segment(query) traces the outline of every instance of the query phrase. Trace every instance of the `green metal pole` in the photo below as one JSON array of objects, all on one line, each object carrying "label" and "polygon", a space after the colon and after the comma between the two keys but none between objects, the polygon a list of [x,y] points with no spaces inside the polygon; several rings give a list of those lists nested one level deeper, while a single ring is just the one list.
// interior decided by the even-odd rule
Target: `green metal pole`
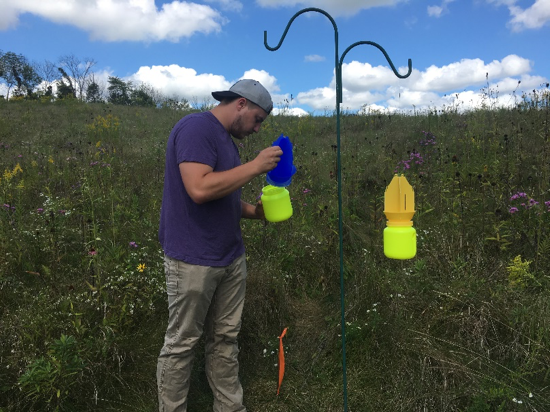
[{"label": "green metal pole", "polygon": [[342,357],[343,379],[343,390],[344,412],[348,412],[347,397],[346,337],[345,312],[344,275],[343,227],[342,175],[341,154],[340,123],[340,117],[341,105],[343,101],[342,76],[342,66],[344,58],[349,51],[356,46],[364,44],[375,46],[383,53],[391,67],[395,75],[400,78],[406,78],[412,73],[412,62],[410,58],[408,61],[408,73],[404,75],[400,75],[395,68],[391,60],[385,50],[380,46],[374,42],[364,41],[357,42],[348,47],[339,59],[338,48],[338,31],[336,23],[332,17],[322,9],[316,8],[306,8],[295,14],[289,21],[285,29],[277,46],[273,47],[269,46],[267,40],[267,31],[264,31],[264,44],[267,49],[274,52],[280,48],[284,40],[293,21],[301,14],[312,11],[320,13],[326,16],[331,22],[334,28],[335,35],[334,39],[335,47],[335,66],[336,88],[336,119],[337,141],[337,174],[338,196],[338,222],[340,270],[340,292],[341,314]]}]

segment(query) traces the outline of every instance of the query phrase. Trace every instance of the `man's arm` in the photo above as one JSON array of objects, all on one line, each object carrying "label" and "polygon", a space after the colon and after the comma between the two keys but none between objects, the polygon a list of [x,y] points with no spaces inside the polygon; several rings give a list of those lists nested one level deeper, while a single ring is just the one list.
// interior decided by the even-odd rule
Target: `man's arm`
[{"label": "man's arm", "polygon": [[255,204],[255,206],[241,200],[242,210],[241,218],[256,219],[260,219],[265,220],[265,215],[263,210],[263,206],[260,201],[256,206]]},{"label": "man's arm", "polygon": [[277,146],[272,146],[261,151],[256,158],[252,161],[229,170],[221,172],[214,172],[212,167],[201,163],[187,162],[180,163],[179,167],[181,176],[186,190],[193,201],[199,204],[224,197],[229,194],[242,187],[256,176],[274,169],[279,161],[283,151]]}]

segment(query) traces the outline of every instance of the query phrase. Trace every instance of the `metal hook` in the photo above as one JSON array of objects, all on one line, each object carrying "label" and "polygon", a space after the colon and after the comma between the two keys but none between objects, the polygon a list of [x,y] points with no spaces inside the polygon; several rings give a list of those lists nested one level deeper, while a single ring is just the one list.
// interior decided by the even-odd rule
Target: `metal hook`
[{"label": "metal hook", "polygon": [[[341,78],[338,74],[339,67],[338,60],[339,55],[338,50],[338,29],[335,20],[325,11],[321,9],[317,8],[305,8],[294,15],[289,21],[276,47],[272,47],[268,45],[267,38],[267,31],[264,31],[264,45],[268,50],[273,51],[278,50],[281,46],[292,24],[296,18],[302,14],[306,13],[311,11],[320,13],[324,15],[329,19],[333,26],[335,34],[335,64],[336,70],[337,80]],[[341,92],[340,88],[341,86],[337,81],[336,90],[337,96],[341,96]]]},{"label": "metal hook", "polygon": [[[360,41],[351,45],[343,52],[339,62],[339,69],[336,74],[341,77],[336,79],[337,84],[337,88],[340,94],[337,94],[337,104],[342,103],[342,85],[341,70],[343,63],[345,57],[350,50],[357,46],[362,45],[371,45],[377,48],[382,52],[395,75],[399,78],[403,79],[409,77],[412,72],[412,61],[409,57],[408,62],[408,71],[406,74],[402,75],[398,72],[388,54],[383,47],[376,43],[371,41]],[[340,83],[340,87],[338,87],[338,82]]]},{"label": "metal hook", "polygon": [[307,12],[312,11],[318,12],[325,15],[329,19],[333,25],[336,35],[337,39],[337,26],[334,20],[328,13],[321,9],[317,8],[307,8],[300,11],[293,16],[289,21],[285,30],[284,31],[278,44],[276,47],[270,47],[267,42],[267,31],[264,31],[264,44],[267,49],[271,51],[275,51],[280,48],[288,32],[291,25],[296,18],[300,15]]},{"label": "metal hook", "polygon": [[340,58],[338,52],[338,31],[337,26],[334,20],[328,13],[321,9],[317,8],[306,8],[295,14],[289,21],[277,46],[275,47],[269,47],[267,40],[267,31],[264,31],[264,44],[267,49],[274,52],[280,48],[286,36],[293,21],[301,14],[311,11],[318,12],[326,16],[331,22],[334,28],[335,34],[335,65],[336,87],[336,110],[337,132],[337,170],[338,192],[339,226],[339,246],[340,264],[341,316],[342,342],[343,389],[344,407],[344,412],[348,412],[347,403],[346,351],[345,305],[344,292],[344,270],[343,247],[343,218],[342,195],[341,157],[340,130],[340,105],[342,102],[342,66],[344,58],[351,49],[362,44],[372,45],[378,48],[385,56],[395,75],[399,78],[406,78],[412,73],[412,61],[408,58],[408,72],[404,75],[399,74],[385,50],[381,46],[376,43],[368,41],[361,41],[353,44],[347,48]]}]

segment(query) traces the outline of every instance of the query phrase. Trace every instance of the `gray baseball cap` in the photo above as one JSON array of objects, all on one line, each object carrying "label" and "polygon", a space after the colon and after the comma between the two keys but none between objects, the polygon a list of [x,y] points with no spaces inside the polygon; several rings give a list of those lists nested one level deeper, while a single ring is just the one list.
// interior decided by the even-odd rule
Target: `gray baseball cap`
[{"label": "gray baseball cap", "polygon": [[269,114],[273,108],[273,103],[269,92],[258,81],[250,79],[244,79],[237,82],[227,91],[222,91],[212,92],[212,95],[216,100],[221,101],[225,98],[238,97],[243,97],[260,107],[267,113]]}]

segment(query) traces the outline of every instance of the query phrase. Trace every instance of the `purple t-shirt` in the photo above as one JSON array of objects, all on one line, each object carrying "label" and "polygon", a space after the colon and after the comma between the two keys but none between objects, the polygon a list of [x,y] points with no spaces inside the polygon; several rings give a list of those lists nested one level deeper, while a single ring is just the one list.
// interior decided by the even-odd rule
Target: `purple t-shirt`
[{"label": "purple t-shirt", "polygon": [[166,255],[185,262],[205,266],[227,266],[244,253],[244,246],[241,234],[240,222],[241,216],[241,193],[240,189],[222,198],[201,204],[196,204],[186,192],[178,165],[183,162],[196,162],[211,166],[215,172],[225,171],[241,165],[238,150],[230,135],[211,112],[189,114],[179,121],[172,130],[167,143],[163,197],[160,218],[159,239]]}]

